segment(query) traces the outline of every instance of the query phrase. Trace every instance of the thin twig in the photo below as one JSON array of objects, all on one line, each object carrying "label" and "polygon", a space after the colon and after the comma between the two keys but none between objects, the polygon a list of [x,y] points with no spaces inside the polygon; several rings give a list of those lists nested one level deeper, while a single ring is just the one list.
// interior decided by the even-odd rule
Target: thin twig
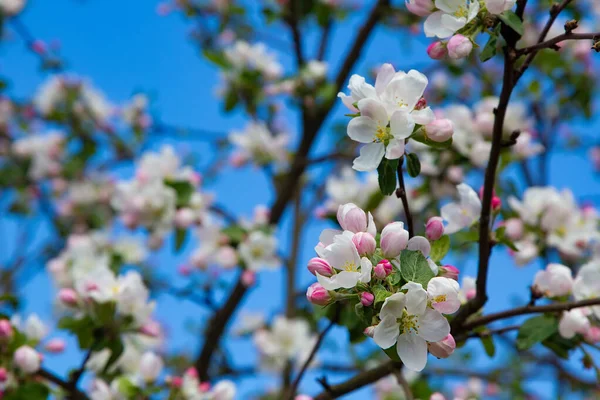
[{"label": "thin twig", "polygon": [[403,375],[401,369],[397,369],[394,373],[398,383],[402,388],[404,392],[405,398],[407,400],[413,400],[414,398],[410,386]]},{"label": "thin twig", "polygon": [[557,36],[549,40],[524,48],[517,50],[517,56],[525,55],[536,52],[543,49],[554,48],[558,43],[569,40],[592,40],[596,39],[600,37],[600,32],[588,33],[578,33],[568,32]]},{"label": "thin twig", "polygon": [[400,158],[399,163],[397,169],[397,175],[399,183],[399,187],[396,191],[396,196],[401,199],[407,223],[408,233],[411,238],[414,236],[413,219],[410,209],[405,185],[403,175],[403,170],[404,156]]}]

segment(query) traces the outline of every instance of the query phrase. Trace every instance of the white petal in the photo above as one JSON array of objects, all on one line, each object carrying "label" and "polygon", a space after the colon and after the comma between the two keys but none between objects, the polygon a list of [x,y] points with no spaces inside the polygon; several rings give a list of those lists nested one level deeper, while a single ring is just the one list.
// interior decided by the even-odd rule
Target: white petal
[{"label": "white petal", "polygon": [[365,145],[361,148],[360,152],[360,156],[354,160],[353,165],[353,169],[360,171],[372,171],[376,170],[380,163],[384,155],[385,147],[383,143],[373,143]]},{"label": "white petal", "polygon": [[386,146],[385,158],[392,160],[400,158],[404,154],[405,150],[405,146],[404,139],[392,139],[388,144],[387,148]]},{"label": "white petal", "polygon": [[423,314],[426,310],[428,297],[426,292],[423,288],[421,284],[414,282],[409,282],[401,288],[409,290],[406,294],[406,308],[409,314],[415,315],[419,315]]},{"label": "white petal", "polygon": [[458,17],[458,18],[452,15],[444,14],[441,18],[441,22],[444,27],[452,31],[453,33],[457,31],[466,25],[467,19],[463,17]]},{"label": "white petal", "polygon": [[405,139],[409,137],[413,132],[415,125],[413,118],[406,108],[403,108],[398,110],[393,113],[390,119],[390,132],[394,138],[399,139]]},{"label": "white petal", "polygon": [[319,283],[327,290],[335,290],[341,288],[354,288],[358,282],[360,276],[360,272],[342,271],[329,278],[316,273],[317,279]]},{"label": "white petal", "polygon": [[442,11],[437,11],[428,16],[424,24],[424,31],[427,37],[433,37],[446,38],[452,36],[455,32],[443,26],[442,21],[442,16],[445,15]]},{"label": "white petal", "polygon": [[409,240],[407,244],[407,249],[413,251],[420,251],[425,257],[429,256],[431,249],[431,245],[428,240],[424,237],[420,236],[415,236]]},{"label": "white petal", "polygon": [[341,99],[343,103],[350,111],[357,112],[359,111],[353,104],[355,101],[352,96],[349,96],[341,92],[339,93],[338,93],[337,97]]},{"label": "white petal", "polygon": [[377,122],[370,118],[366,116],[361,116],[352,119],[349,123],[347,127],[347,134],[351,139],[360,143],[370,143],[374,141],[378,126]]},{"label": "white petal", "polygon": [[418,332],[419,336],[428,341],[435,342],[442,340],[450,333],[450,326],[446,318],[444,317],[437,311],[427,308],[424,314],[419,317],[419,325]]},{"label": "white petal", "polygon": [[374,237],[376,237],[377,233],[377,229],[372,215],[371,212],[368,212],[368,219],[367,232],[371,234]]},{"label": "white petal", "polygon": [[385,318],[375,327],[373,339],[374,339],[375,343],[383,349],[386,349],[394,345],[398,337],[399,333],[399,325],[397,322],[396,317],[390,316],[389,318]]},{"label": "white petal", "polygon": [[380,318],[384,319],[389,317],[398,318],[402,316],[405,306],[406,302],[406,298],[404,293],[399,292],[394,294],[387,298],[385,300],[380,312]]},{"label": "white petal", "polygon": [[365,283],[369,283],[371,280],[371,275],[373,267],[372,263],[371,262],[368,258],[364,257],[361,260],[360,282]]},{"label": "white petal", "polygon": [[397,352],[401,360],[408,369],[415,371],[419,371],[423,370],[427,362],[427,346],[426,341],[413,333],[404,333],[397,338]]},{"label": "white petal", "polygon": [[432,122],[436,119],[434,114],[430,107],[426,107],[426,108],[419,110],[414,110],[410,113],[415,123],[422,125],[426,125]]},{"label": "white petal", "polygon": [[379,126],[383,127],[387,126],[388,121],[388,117],[386,109],[380,101],[370,98],[359,100],[358,107],[361,113],[361,116],[364,116],[370,118],[376,122]]},{"label": "white petal", "polygon": [[388,63],[384,63],[380,68],[377,75],[375,83],[375,87],[377,94],[381,94],[385,89],[393,77],[394,77],[395,71],[394,67]]}]

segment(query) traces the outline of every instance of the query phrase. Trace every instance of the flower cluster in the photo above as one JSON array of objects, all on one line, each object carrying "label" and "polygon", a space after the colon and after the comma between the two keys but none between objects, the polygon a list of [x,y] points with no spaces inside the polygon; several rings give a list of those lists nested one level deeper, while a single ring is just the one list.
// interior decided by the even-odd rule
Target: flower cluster
[{"label": "flower cluster", "polygon": [[453,131],[450,121],[437,119],[422,97],[428,83],[427,77],[415,70],[411,70],[407,73],[402,71],[396,72],[392,65],[384,63],[379,70],[374,86],[366,83],[365,78],[354,74],[349,82],[350,96],[343,93],[338,94],[344,104],[354,113],[347,129],[348,136],[353,140],[365,144],[360,151],[360,156],[354,160],[353,168],[360,171],[373,171],[378,167],[384,157],[389,160],[399,159],[405,152],[405,141],[422,126],[421,130],[424,136],[435,142],[445,142],[451,138]]},{"label": "flower cluster", "polygon": [[272,163],[279,165],[283,165],[287,162],[289,153],[287,148],[289,137],[286,133],[273,134],[263,122],[252,122],[248,123],[244,130],[240,131],[232,131],[229,136],[229,142],[237,148],[231,156],[231,164],[235,166],[240,166],[250,161],[258,166],[265,166]]},{"label": "flower cluster", "polygon": [[364,324],[365,333],[373,338],[381,348],[386,349],[396,346],[392,353],[396,354],[409,369],[419,371],[425,367],[428,351],[439,357],[446,357],[451,354],[455,346],[447,319],[442,315],[455,313],[460,306],[459,286],[456,280],[441,275],[453,275],[451,270],[439,266],[430,256],[431,250],[442,237],[443,227],[438,219],[439,226],[426,228],[430,240],[421,236],[410,237],[402,222],[394,222],[385,226],[379,236],[372,216],[353,204],[345,204],[338,207],[337,220],[344,231],[324,230],[320,237],[320,242],[315,249],[319,257],[309,260],[308,270],[316,276],[318,282],[310,286],[306,297],[314,304],[325,306],[338,302],[344,305],[350,303]]},{"label": "flower cluster", "polygon": [[510,196],[508,200],[509,204],[516,214],[514,218],[509,218],[506,222],[506,232],[514,242],[519,251],[514,253],[517,263],[523,265],[528,263],[540,254],[543,248],[556,248],[562,256],[571,260],[583,257],[593,249],[593,245],[600,237],[600,232],[598,228],[598,216],[596,210],[591,206],[581,207],[577,206],[571,190],[558,191],[555,187],[530,187],[524,192],[522,201]]},{"label": "flower cluster", "polygon": [[200,176],[190,168],[181,166],[181,161],[171,146],[164,146],[159,153],[151,152],[145,153],[137,165],[135,176],[132,180],[117,182],[115,194],[112,199],[112,205],[119,214],[125,225],[130,228],[141,226],[147,229],[150,233],[150,247],[161,247],[164,236],[174,228],[185,229],[193,225],[197,225],[205,218],[212,200],[212,196],[197,191],[200,181]]},{"label": "flower cluster", "polygon": [[264,367],[269,370],[278,371],[284,368],[287,362],[294,362],[301,366],[308,357],[317,338],[311,332],[307,321],[299,318],[295,319],[282,316],[276,316],[269,329],[264,328],[256,330],[253,336],[253,341],[261,356],[261,362]]},{"label": "flower cluster", "polygon": [[63,132],[57,131],[52,131],[42,134],[35,134],[16,139],[12,144],[12,151],[17,158],[26,159],[31,163],[28,169],[28,174],[31,179],[36,181],[42,179],[55,177],[60,174],[62,167],[62,161],[64,154],[64,148],[65,136]]},{"label": "flower cluster", "polygon": [[[536,273],[533,284],[532,289],[536,297],[545,297],[557,301],[563,301],[571,296],[577,301],[596,298],[600,295],[600,261],[593,260],[581,267],[574,279],[571,269],[561,264],[550,264],[543,270]],[[590,343],[600,342],[600,327],[597,322],[600,317],[600,306],[595,306],[576,308],[563,312],[558,325],[558,332],[565,339],[576,339],[576,335]]]}]

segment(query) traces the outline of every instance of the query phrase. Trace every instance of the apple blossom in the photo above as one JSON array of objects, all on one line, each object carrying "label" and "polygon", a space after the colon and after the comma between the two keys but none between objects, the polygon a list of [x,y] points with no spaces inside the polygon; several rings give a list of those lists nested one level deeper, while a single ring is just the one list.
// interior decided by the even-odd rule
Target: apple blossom
[{"label": "apple blossom", "polygon": [[324,306],[328,304],[331,300],[331,297],[328,291],[324,288],[319,283],[315,282],[307,289],[306,296],[309,302],[313,303],[312,304]]},{"label": "apple blossom", "polygon": [[456,347],[456,343],[452,335],[448,334],[445,338],[440,341],[431,343],[428,344],[428,349],[431,354],[438,358],[447,358],[452,355]]},{"label": "apple blossom", "polygon": [[440,270],[441,276],[452,279],[458,281],[459,271],[455,266],[449,265],[445,265],[441,267],[440,266]]},{"label": "apple blossom", "polygon": [[337,213],[337,219],[342,229],[355,233],[362,232],[369,232],[373,238],[376,234],[376,227],[374,223],[373,217],[370,212],[366,213],[359,207],[352,203],[348,203],[339,206]]},{"label": "apple blossom", "polygon": [[256,165],[263,166],[273,162],[279,165],[283,165],[287,162],[288,156],[287,148],[289,137],[286,133],[273,134],[263,122],[248,122],[243,131],[232,131],[229,136],[230,143],[235,146],[237,150],[235,154],[245,160],[252,160]]},{"label": "apple blossom", "polygon": [[568,295],[570,294],[573,286],[573,279],[571,271],[569,268],[563,265],[554,263],[548,265],[545,270],[538,271],[535,276],[533,285],[536,290],[547,297],[556,297]]},{"label": "apple blossom", "polygon": [[596,326],[591,326],[584,334],[584,339],[589,343],[596,343],[600,342],[600,327]]},{"label": "apple blossom", "polygon": [[430,400],[446,400],[446,398],[443,394],[439,392],[434,392],[436,393],[432,393],[429,399]]},{"label": "apple blossom", "polygon": [[350,233],[334,236],[334,242],[321,251],[321,256],[327,260],[331,266],[339,271],[334,275],[330,277],[326,277],[316,274],[318,282],[327,290],[334,290],[340,288],[354,288],[359,282],[366,283],[371,281],[372,264],[370,260],[364,257],[361,259],[351,239]]},{"label": "apple blossom", "polygon": [[1,320],[0,321],[0,339],[4,339],[12,337],[13,331],[12,325],[9,320],[3,319]]},{"label": "apple blossom", "polygon": [[[600,261],[594,260],[582,266],[579,270],[573,284],[573,295],[576,300],[581,300],[599,297],[600,295]],[[591,309],[596,317],[600,318],[600,306],[592,306]]]},{"label": "apple blossom", "polygon": [[383,255],[388,259],[397,257],[406,247],[409,239],[409,235],[408,231],[404,229],[404,222],[394,222],[385,226],[382,231],[380,244]]},{"label": "apple blossom", "polygon": [[519,239],[523,236],[524,230],[524,226],[522,221],[518,218],[510,218],[504,222],[505,230],[505,236],[514,241]]},{"label": "apple blossom", "polygon": [[485,0],[485,5],[488,11],[493,14],[500,14],[505,11],[509,10],[515,6],[516,0]]},{"label": "apple blossom", "polygon": [[446,56],[447,52],[447,48],[446,44],[440,41],[438,41],[431,43],[427,48],[427,53],[429,57],[435,60],[443,59]]},{"label": "apple blossom", "polygon": [[441,209],[441,216],[448,224],[445,229],[445,234],[451,234],[463,229],[469,227],[477,221],[481,212],[481,202],[477,194],[471,187],[464,183],[460,183],[457,187],[459,198],[458,202],[446,204]]},{"label": "apple blossom", "polygon": [[363,306],[367,307],[372,305],[374,300],[374,296],[372,293],[366,292],[362,292],[360,295],[360,301]]},{"label": "apple blossom", "polygon": [[405,4],[408,10],[412,13],[418,16],[424,17],[429,15],[436,9],[432,0],[406,0]]},{"label": "apple blossom", "polygon": [[410,239],[407,243],[406,249],[409,250],[422,252],[423,256],[428,257],[430,253],[431,249],[431,245],[429,241],[425,237],[421,236],[415,236]]},{"label": "apple blossom", "polygon": [[470,38],[464,36],[460,34],[454,34],[450,39],[447,44],[448,54],[450,58],[455,59],[459,59],[467,57],[471,52],[473,48],[473,44]]},{"label": "apple blossom", "polygon": [[453,279],[442,277],[434,277],[428,282],[427,291],[428,298],[433,308],[443,314],[454,314],[460,307],[461,303],[459,299],[459,292],[460,288],[458,282]]},{"label": "apple blossom", "polygon": [[39,370],[41,362],[40,356],[34,349],[26,345],[24,345],[16,349],[13,359],[16,366],[25,373],[30,374],[37,372]]},{"label": "apple blossom", "polygon": [[459,292],[459,299],[463,304],[472,299],[476,297],[476,278],[469,276],[464,276],[461,283],[461,289]]},{"label": "apple blossom", "polygon": [[0,10],[4,16],[10,17],[20,13],[25,6],[26,0],[0,0]]},{"label": "apple blossom", "polygon": [[428,16],[424,24],[424,30],[427,37],[431,37],[436,36],[440,38],[446,38],[451,36],[457,31],[464,27],[467,23],[474,19],[478,13],[480,8],[479,2],[475,0],[435,0],[435,5],[439,10],[434,12]]},{"label": "apple blossom", "polygon": [[445,338],[451,332],[448,322],[439,312],[427,307],[427,294],[420,284],[409,284],[407,293],[398,292],[392,295],[385,300],[380,313],[381,322],[375,327],[373,340],[382,348],[387,349],[395,344],[398,355],[406,367],[411,370],[420,371],[425,367],[427,360],[427,342],[437,342]]},{"label": "apple blossom", "polygon": [[392,273],[393,269],[393,267],[391,263],[386,259],[382,259],[374,268],[374,272],[375,276],[379,279],[384,279]]},{"label": "apple blossom", "polygon": [[159,356],[152,352],[147,352],[142,355],[140,361],[139,370],[142,378],[147,382],[152,382],[156,380],[160,374],[163,368],[163,360]]},{"label": "apple blossom", "polygon": [[277,247],[277,242],[276,238],[261,231],[255,231],[250,233],[246,239],[240,245],[238,250],[240,257],[244,262],[248,269],[255,271],[265,268],[270,269],[276,269],[280,264],[280,262],[276,255]]},{"label": "apple blossom", "polygon": [[313,257],[309,262],[307,267],[310,273],[314,275],[318,273],[323,276],[329,277],[329,276],[333,275],[334,271],[327,261],[319,257]]},{"label": "apple blossom", "polygon": [[441,217],[431,217],[427,222],[425,227],[426,231],[426,235],[429,240],[434,241],[440,239],[444,233],[444,229],[443,220]]},{"label": "apple blossom", "polygon": [[374,237],[370,233],[364,232],[358,232],[353,235],[352,240],[357,249],[359,255],[364,256],[372,255],[376,249],[376,241]]},{"label": "apple blossom", "polygon": [[587,316],[585,315],[583,309],[576,308],[569,311],[564,311],[559,322],[558,330],[561,336],[567,339],[573,338],[577,334],[586,334],[590,327],[590,322]]},{"label": "apple blossom", "polygon": [[436,142],[445,142],[449,140],[452,136],[454,131],[453,124],[449,119],[436,119],[430,123],[425,126],[425,135],[430,139]]},{"label": "apple blossom", "polygon": [[57,338],[49,340],[44,346],[44,349],[49,352],[52,353],[61,353],[65,350],[66,346],[66,344],[64,340]]}]

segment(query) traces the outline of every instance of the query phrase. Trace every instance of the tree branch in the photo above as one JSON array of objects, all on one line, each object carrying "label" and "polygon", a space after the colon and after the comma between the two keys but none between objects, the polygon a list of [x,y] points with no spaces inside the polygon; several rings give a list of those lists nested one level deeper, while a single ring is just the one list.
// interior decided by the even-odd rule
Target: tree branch
[{"label": "tree branch", "polygon": [[396,196],[401,199],[407,222],[408,233],[411,238],[414,236],[413,221],[412,215],[410,209],[405,186],[403,175],[403,170],[404,156],[402,156],[399,161],[397,169],[397,174],[399,183],[399,187],[396,191]]},{"label": "tree branch", "polygon": [[543,49],[555,48],[558,43],[568,40],[597,40],[600,36],[600,32],[590,33],[578,33],[568,32],[557,36],[549,40],[524,48],[517,50],[517,56],[525,55],[536,52]]},{"label": "tree branch", "polygon": [[48,370],[42,368],[36,373],[39,377],[43,378],[65,390],[69,395],[68,400],[89,400],[88,396],[84,393],[80,391],[76,388],[71,387],[71,385],[67,382],[58,376]]}]

